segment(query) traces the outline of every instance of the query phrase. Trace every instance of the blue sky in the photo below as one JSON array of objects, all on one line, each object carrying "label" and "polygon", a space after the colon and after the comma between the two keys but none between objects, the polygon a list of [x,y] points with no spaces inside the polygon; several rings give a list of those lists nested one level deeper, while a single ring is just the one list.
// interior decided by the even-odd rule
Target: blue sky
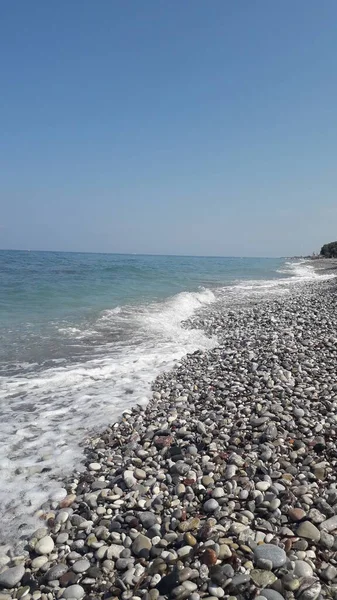
[{"label": "blue sky", "polygon": [[337,70],[337,2],[333,0],[284,0],[275,3],[268,0],[141,0],[59,0],[55,2],[14,0],[0,5],[0,199],[0,244],[1,248],[219,255],[273,256],[308,253],[337,238]]}]

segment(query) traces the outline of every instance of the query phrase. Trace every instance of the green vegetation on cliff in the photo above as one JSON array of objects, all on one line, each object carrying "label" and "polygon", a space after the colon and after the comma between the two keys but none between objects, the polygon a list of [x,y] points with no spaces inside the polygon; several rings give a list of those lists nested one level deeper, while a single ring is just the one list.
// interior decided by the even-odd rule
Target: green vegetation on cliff
[{"label": "green vegetation on cliff", "polygon": [[337,241],[326,244],[324,245],[323,245],[320,252],[320,255],[326,258],[337,258]]}]

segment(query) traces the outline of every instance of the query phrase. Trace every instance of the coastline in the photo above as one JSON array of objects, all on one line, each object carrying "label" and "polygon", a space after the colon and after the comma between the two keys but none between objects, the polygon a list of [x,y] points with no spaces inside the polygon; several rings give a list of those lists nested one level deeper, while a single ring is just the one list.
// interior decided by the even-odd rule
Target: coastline
[{"label": "coastline", "polygon": [[[27,556],[16,557],[5,551],[0,557],[0,586],[11,591],[0,593],[0,598],[21,597],[48,600],[55,598],[111,598],[155,600],[160,596],[172,596],[178,600],[206,598],[254,598],[259,591],[264,598],[309,600],[325,596],[336,588],[337,572],[334,553],[337,548],[337,518],[334,440],[336,380],[334,374],[335,281],[318,282],[304,283],[285,296],[270,299],[265,298],[226,312],[215,305],[207,319],[195,317],[192,323],[217,336],[220,344],[213,349],[188,355],[173,370],[158,377],[153,386],[153,398],[146,407],[136,407],[124,412],[123,419],[90,441],[85,470],[67,482],[67,497],[40,510],[46,525],[31,538]],[[336,269],[336,265],[325,260],[314,266],[318,271]]]}]

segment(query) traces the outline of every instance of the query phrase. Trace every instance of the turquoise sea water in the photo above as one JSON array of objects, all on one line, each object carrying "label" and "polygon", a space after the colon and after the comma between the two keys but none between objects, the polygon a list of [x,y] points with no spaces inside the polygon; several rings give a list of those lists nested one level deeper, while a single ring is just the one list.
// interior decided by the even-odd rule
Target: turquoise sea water
[{"label": "turquoise sea water", "polygon": [[23,536],[32,522],[32,516],[43,500],[60,487],[59,480],[79,465],[82,457],[82,441],[90,431],[102,428],[116,419],[123,409],[137,402],[144,402],[149,398],[151,382],[159,372],[170,367],[187,352],[213,346],[217,340],[207,338],[201,330],[186,329],[182,324],[199,310],[211,310],[215,302],[222,302],[224,307],[249,300],[256,295],[286,293],[292,286],[316,276],[310,266],[282,259],[213,258],[0,251],[0,512],[3,516],[1,542],[16,537],[20,526]]}]

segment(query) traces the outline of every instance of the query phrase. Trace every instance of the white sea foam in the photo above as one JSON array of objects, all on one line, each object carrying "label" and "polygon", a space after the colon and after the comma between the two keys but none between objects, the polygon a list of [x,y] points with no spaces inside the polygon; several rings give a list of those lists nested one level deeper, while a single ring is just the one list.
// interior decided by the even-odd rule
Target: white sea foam
[{"label": "white sea foam", "polygon": [[254,291],[256,295],[267,292],[280,294],[290,292],[293,287],[299,284],[304,284],[316,280],[322,281],[334,278],[335,274],[322,273],[318,273],[313,266],[304,260],[298,262],[288,261],[281,269],[277,270],[280,274],[287,275],[287,277],[276,279],[249,280],[238,283],[233,290],[235,292],[250,292]]}]

